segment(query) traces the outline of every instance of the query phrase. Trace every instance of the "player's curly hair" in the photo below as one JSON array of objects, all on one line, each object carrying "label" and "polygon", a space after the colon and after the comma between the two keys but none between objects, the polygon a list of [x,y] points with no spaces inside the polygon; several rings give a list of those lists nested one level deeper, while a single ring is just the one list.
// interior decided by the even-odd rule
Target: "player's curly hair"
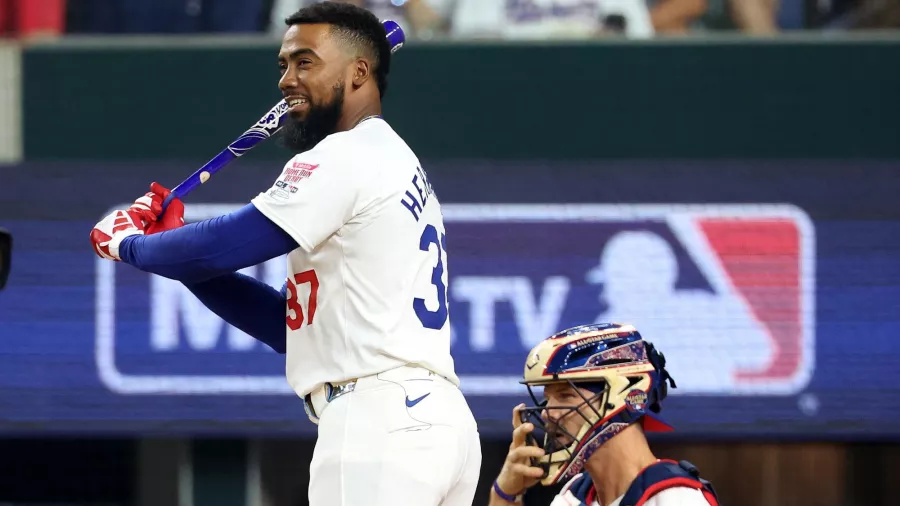
[{"label": "player's curly hair", "polygon": [[391,52],[385,29],[380,20],[371,12],[363,8],[347,3],[326,1],[306,6],[284,20],[288,26],[303,24],[329,24],[342,37],[350,44],[356,47],[372,60],[377,84],[381,98],[385,95],[387,88],[387,78],[389,73]]}]

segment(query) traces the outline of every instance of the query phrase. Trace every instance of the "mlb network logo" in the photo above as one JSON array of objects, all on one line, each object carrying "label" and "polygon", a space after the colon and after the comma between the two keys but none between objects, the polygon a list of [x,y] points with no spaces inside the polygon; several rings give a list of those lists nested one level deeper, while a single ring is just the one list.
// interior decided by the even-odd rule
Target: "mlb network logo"
[{"label": "mlb network logo", "polygon": [[[520,380],[528,348],[560,329],[586,323],[609,321],[631,323],[666,355],[667,366],[679,386],[671,394],[706,395],[793,395],[803,390],[812,376],[815,363],[815,242],[813,225],[804,211],[790,205],[538,205],[446,204],[442,206],[448,237],[448,298],[450,303],[454,358],[464,393],[472,395],[522,394]],[[224,324],[174,282],[133,272],[132,268],[97,259],[97,361],[99,377],[111,390],[128,394],[291,393],[283,375],[283,361],[260,351],[253,339]],[[279,288],[284,278],[284,258],[268,261],[252,274]],[[233,211],[237,205],[188,205],[188,221],[199,220]],[[149,311],[150,330],[142,329],[132,321],[139,310]],[[188,357],[180,341],[188,341],[191,353],[206,351],[206,358]],[[130,307],[117,308],[118,299],[133,300]],[[118,325],[120,314],[131,318]]]}]

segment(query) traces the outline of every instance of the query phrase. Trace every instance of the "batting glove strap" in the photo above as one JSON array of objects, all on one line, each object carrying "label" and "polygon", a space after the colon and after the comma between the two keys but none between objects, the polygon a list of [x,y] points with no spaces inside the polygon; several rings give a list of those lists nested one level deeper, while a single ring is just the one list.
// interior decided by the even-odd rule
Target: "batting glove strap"
[{"label": "batting glove strap", "polygon": [[122,241],[127,237],[134,235],[144,235],[143,231],[139,229],[131,229],[115,233],[109,243],[109,250],[112,256],[117,260],[121,260],[119,249]]}]

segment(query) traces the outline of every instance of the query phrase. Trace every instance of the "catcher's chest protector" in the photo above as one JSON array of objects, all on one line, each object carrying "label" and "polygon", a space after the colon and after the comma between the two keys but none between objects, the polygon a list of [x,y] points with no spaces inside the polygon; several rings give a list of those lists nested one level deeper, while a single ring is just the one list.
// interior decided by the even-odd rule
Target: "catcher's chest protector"
[{"label": "catcher's chest protector", "polygon": [[[621,501],[619,506],[643,506],[650,498],[666,489],[674,487],[687,487],[700,490],[703,494],[710,506],[720,506],[715,491],[709,482],[699,477],[699,473],[694,465],[686,461],[661,460],[644,469],[634,480]],[[594,493],[592,481],[586,473],[582,473],[573,478],[565,487],[560,495],[564,501],[559,504],[570,504],[574,506],[590,506],[594,499]]]}]

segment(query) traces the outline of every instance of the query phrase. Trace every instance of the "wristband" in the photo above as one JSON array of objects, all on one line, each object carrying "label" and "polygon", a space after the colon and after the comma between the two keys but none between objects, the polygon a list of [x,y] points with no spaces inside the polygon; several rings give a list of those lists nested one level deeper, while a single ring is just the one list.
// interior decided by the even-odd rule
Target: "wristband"
[{"label": "wristband", "polygon": [[512,503],[516,502],[517,495],[510,495],[504,492],[500,487],[496,479],[493,485],[493,489],[496,494],[501,498],[506,501]]}]

